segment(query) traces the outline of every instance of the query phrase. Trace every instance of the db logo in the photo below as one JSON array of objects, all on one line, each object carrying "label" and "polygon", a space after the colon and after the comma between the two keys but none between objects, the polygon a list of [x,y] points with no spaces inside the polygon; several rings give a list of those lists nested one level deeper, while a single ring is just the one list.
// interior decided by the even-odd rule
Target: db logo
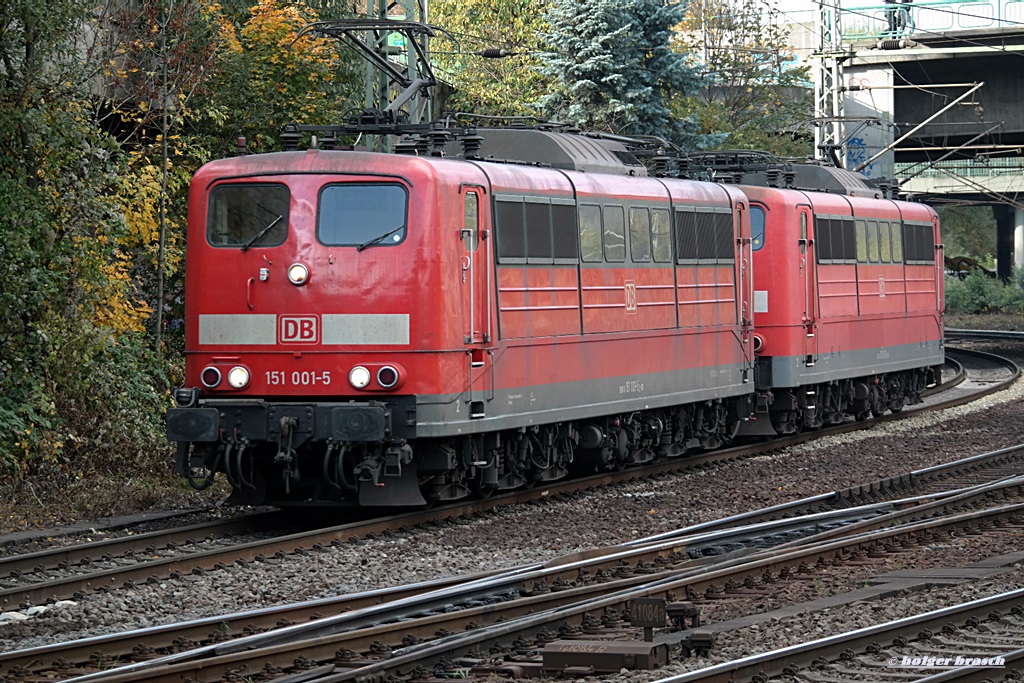
[{"label": "db logo", "polygon": [[279,343],[315,343],[319,341],[317,316],[279,316]]},{"label": "db logo", "polygon": [[630,280],[626,280],[624,284],[625,286],[625,307],[627,313],[637,313],[637,291],[635,281]]}]

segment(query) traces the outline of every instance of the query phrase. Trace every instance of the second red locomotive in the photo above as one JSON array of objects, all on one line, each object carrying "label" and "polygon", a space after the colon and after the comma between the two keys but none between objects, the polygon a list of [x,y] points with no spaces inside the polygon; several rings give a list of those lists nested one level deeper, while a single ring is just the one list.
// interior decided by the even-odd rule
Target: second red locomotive
[{"label": "second red locomotive", "polygon": [[238,502],[282,504],[358,502],[365,505],[415,505],[508,489],[563,477],[572,468],[617,468],[729,443],[740,432],[787,432],[900,408],[916,399],[943,360],[941,281],[937,219],[928,207],[884,198],[860,180],[820,168],[813,172],[833,185],[806,191],[778,174],[763,187],[654,177],[622,141],[533,129],[493,130],[465,136],[465,146],[407,144],[408,155],[322,149],[235,157],[204,165],[192,182],[186,297],[187,385],[168,414],[168,435],[179,444],[177,470],[193,478],[226,473]]}]

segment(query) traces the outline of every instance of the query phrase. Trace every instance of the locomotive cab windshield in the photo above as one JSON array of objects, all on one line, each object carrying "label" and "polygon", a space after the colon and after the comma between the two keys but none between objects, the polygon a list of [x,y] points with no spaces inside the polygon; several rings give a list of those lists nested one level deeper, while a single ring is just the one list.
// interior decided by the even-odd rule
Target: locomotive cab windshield
[{"label": "locomotive cab windshield", "polygon": [[290,196],[287,186],[279,184],[247,184],[227,184],[214,188],[210,194],[207,233],[208,241],[212,246],[241,248],[243,252],[254,246],[268,247],[282,245],[287,237]]},{"label": "locomotive cab windshield", "polygon": [[347,184],[328,184],[320,192],[317,222],[317,237],[319,242],[327,246],[356,246],[359,251],[376,244],[393,246],[402,242],[406,237],[408,193],[404,187],[398,184]]}]

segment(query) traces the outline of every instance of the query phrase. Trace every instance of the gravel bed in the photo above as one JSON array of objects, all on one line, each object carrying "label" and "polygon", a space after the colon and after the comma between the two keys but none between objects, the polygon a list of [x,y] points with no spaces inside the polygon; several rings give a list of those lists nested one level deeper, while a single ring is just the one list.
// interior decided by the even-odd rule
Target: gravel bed
[{"label": "gravel bed", "polygon": [[[754,458],[509,509],[501,509],[478,517],[329,548],[307,555],[285,557],[149,585],[141,585],[62,604],[25,619],[0,621],[0,650],[18,649],[130,629],[497,568],[511,567],[596,546],[608,545],[887,477],[1019,443],[1024,382],[967,406],[879,425],[869,431],[842,435]],[[715,655],[760,651],[805,639],[807,633],[829,633],[844,630],[864,608],[807,615],[813,622],[722,638]],[[1010,578],[927,593],[886,601],[883,609],[871,611],[880,623],[903,609],[916,613],[939,605],[949,591],[948,602],[958,602],[967,590],[990,594],[1020,579],[1019,572]],[[857,567],[814,590],[841,591],[882,570],[872,567],[866,572]],[[764,600],[757,612],[787,601],[815,597],[783,594]],[[939,565],[957,565],[957,554],[944,549],[932,558]],[[666,674],[662,670],[620,680],[652,680]],[[1020,538],[1008,542],[1018,550]],[[999,343],[986,346],[999,353]]]}]

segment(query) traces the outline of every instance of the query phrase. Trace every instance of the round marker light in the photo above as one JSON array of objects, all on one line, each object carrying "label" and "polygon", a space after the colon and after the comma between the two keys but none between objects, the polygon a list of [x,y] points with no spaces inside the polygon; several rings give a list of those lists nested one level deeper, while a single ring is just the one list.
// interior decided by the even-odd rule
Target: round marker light
[{"label": "round marker light", "polygon": [[352,386],[357,389],[363,389],[370,383],[371,375],[368,369],[362,366],[356,366],[349,372],[349,381]]},{"label": "round marker light", "polygon": [[309,277],[309,269],[304,263],[294,263],[288,269],[288,278],[291,283],[297,286],[305,284]]},{"label": "round marker light", "polygon": [[201,381],[204,386],[211,389],[216,387],[220,384],[222,377],[220,370],[217,368],[212,366],[208,366],[201,372]]},{"label": "round marker light", "polygon": [[244,388],[249,382],[250,378],[249,370],[241,366],[234,366],[229,372],[227,378],[229,383],[233,388],[238,389]]},{"label": "round marker light", "polygon": [[385,366],[380,368],[377,374],[377,380],[381,387],[388,389],[393,387],[397,384],[399,377],[398,371],[394,368],[390,366]]}]

